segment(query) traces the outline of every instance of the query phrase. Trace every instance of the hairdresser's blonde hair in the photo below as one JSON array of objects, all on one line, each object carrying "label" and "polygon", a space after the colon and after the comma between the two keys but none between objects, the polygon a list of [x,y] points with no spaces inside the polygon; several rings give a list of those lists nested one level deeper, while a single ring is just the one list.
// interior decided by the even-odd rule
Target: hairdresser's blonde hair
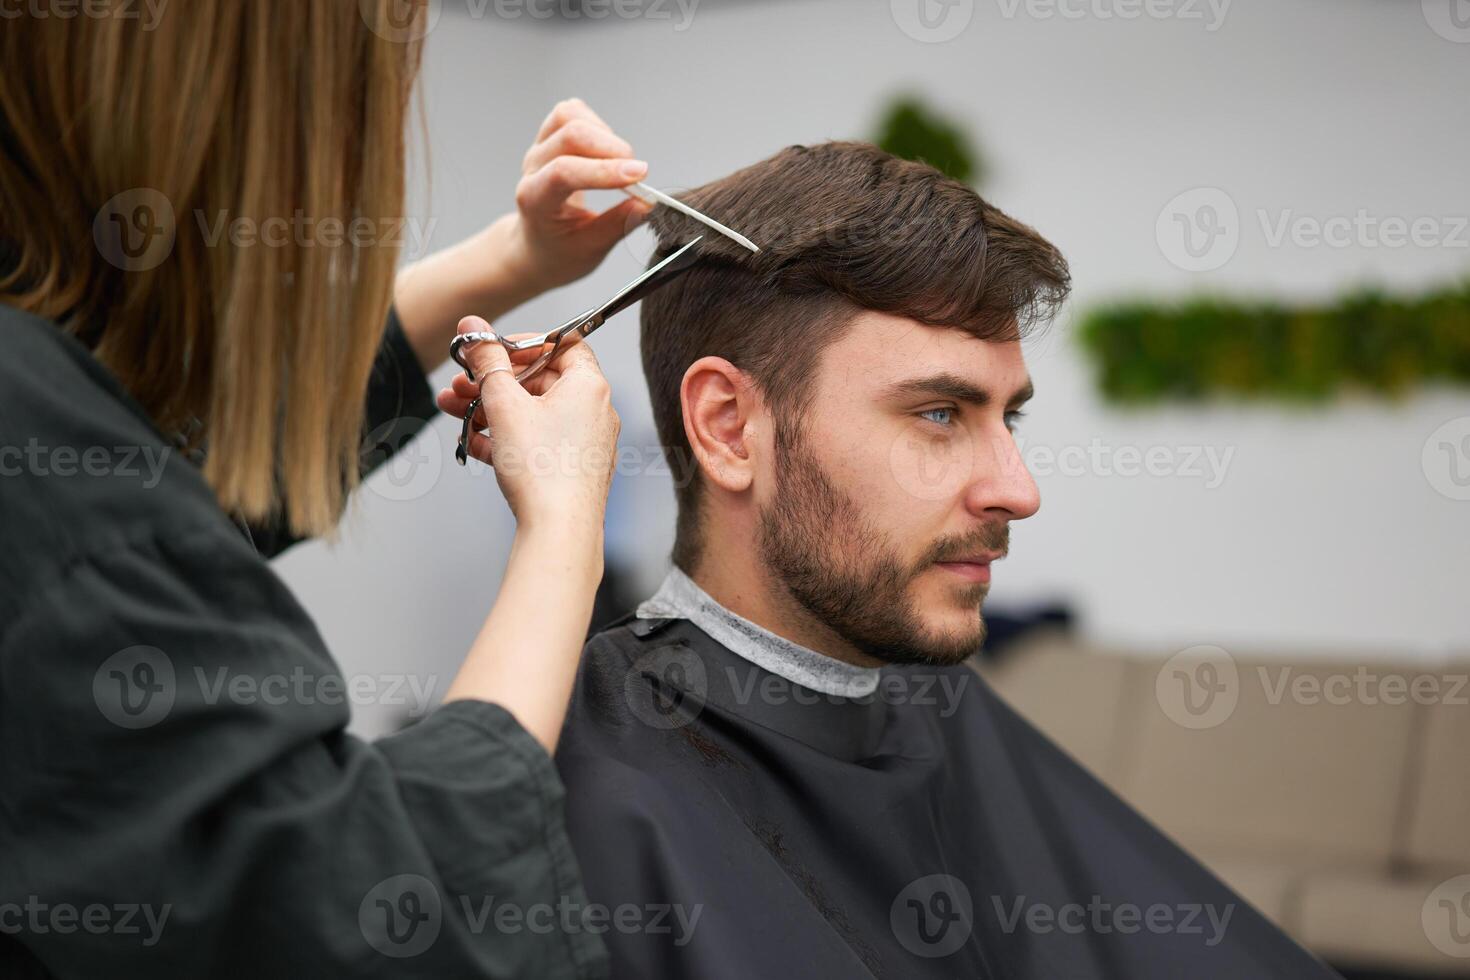
[{"label": "hairdresser's blonde hair", "polygon": [[[208,446],[205,474],[225,510],[257,521],[283,515],[297,533],[320,533],[333,527],[356,480],[365,391],[391,295],[399,236],[381,232],[403,213],[405,122],[420,49],[403,0],[182,0],[164,5],[152,24],[147,5],[107,1],[67,19],[25,12],[0,32],[0,247],[0,302],[52,319],[87,342],[163,430]],[[160,256],[113,250],[120,234],[153,236],[171,227],[176,239]],[[269,244],[221,231],[221,217],[262,229],[292,227]],[[338,235],[356,219],[376,235]]]}]

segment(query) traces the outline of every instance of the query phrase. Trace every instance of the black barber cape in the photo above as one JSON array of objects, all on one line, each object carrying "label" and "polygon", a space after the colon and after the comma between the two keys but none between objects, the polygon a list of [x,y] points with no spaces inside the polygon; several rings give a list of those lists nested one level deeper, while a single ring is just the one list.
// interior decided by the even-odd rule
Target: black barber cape
[{"label": "black barber cape", "polygon": [[1010,980],[1327,978],[1337,976],[1258,914],[995,697],[971,668],[884,668],[884,682],[872,698],[845,700],[802,689],[740,658],[685,620],[627,620],[591,640],[556,760],[567,788],[569,830],[618,980],[763,980],[865,978]]},{"label": "black barber cape", "polygon": [[[281,528],[241,528],[219,509],[201,474],[83,346],[50,323],[0,305],[0,752],[0,978],[503,977],[570,978],[605,974],[605,953],[594,935],[529,927],[532,917],[582,895],[563,820],[562,789],[549,755],[502,707],[456,701],[394,736],[369,744],[347,734],[346,682],[309,617],[265,560],[294,540]],[[389,322],[368,396],[364,467],[383,461],[434,412],[432,394],[397,323]],[[393,582],[386,581],[364,603],[393,601]],[[415,671],[415,650],[402,650],[402,671]],[[496,919],[504,906],[521,918]]]}]

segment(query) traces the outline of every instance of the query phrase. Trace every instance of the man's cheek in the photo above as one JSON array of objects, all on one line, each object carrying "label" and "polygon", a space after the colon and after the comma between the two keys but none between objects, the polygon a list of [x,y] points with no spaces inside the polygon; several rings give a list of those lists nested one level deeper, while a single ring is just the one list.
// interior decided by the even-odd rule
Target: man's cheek
[{"label": "man's cheek", "polygon": [[972,477],[974,466],[973,444],[968,440],[952,438],[937,439],[925,436],[912,430],[905,430],[892,439],[888,452],[887,469],[890,484],[910,502],[935,502],[953,499],[961,494]]}]

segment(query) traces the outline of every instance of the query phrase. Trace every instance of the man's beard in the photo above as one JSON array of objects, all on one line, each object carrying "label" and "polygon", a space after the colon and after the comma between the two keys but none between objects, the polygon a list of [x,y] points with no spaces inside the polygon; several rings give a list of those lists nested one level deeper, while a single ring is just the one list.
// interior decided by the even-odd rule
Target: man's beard
[{"label": "man's beard", "polygon": [[975,610],[974,628],[941,633],[927,629],[908,589],[914,579],[940,561],[957,559],[980,552],[1006,552],[1009,524],[988,524],[971,534],[950,536],[939,540],[911,565],[900,558],[889,536],[863,516],[857,504],[828,478],[794,426],[780,426],[776,439],[776,490],[774,502],[761,510],[758,542],[761,560],[799,605],[864,655],[889,663],[948,665],[958,663],[978,651],[987,632],[980,608],[989,586],[985,582],[956,585],[954,603]]}]

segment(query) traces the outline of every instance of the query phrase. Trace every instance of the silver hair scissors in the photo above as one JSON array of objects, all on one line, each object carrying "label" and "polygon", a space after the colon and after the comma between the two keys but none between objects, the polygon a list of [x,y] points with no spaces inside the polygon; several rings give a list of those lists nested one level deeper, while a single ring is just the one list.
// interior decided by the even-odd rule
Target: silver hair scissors
[{"label": "silver hair scissors", "polygon": [[[700,236],[692,240],[646,271],[603,304],[585,312],[542,334],[514,340],[494,332],[469,332],[458,335],[451,344],[450,355],[472,382],[476,379],[465,355],[466,348],[479,343],[499,343],[509,355],[538,349],[542,352],[528,365],[512,373],[518,382],[524,383],[541,372],[562,352],[584,339],[614,315],[630,306],[691,267],[699,256]],[[465,415],[456,454],[457,461],[463,467],[467,462],[469,441],[475,415],[481,406],[481,398],[476,398],[470,404]]]}]

